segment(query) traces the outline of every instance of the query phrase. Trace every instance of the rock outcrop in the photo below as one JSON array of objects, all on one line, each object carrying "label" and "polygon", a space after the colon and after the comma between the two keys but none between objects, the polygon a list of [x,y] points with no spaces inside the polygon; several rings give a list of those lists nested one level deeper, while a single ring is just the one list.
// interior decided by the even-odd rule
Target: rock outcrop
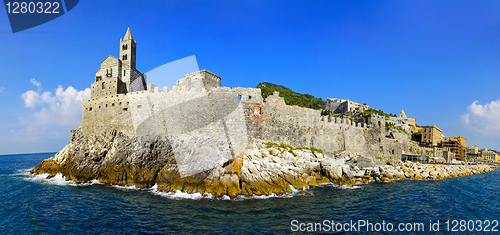
[{"label": "rock outcrop", "polygon": [[293,191],[291,187],[299,189],[330,182],[346,185],[364,184],[374,181],[388,181],[396,179],[423,179],[434,180],[493,171],[490,167],[485,165],[430,165],[408,162],[395,161],[383,162],[348,152],[324,153],[320,150],[304,148],[296,149],[289,145],[268,143],[250,146],[239,156],[219,167],[186,177],[180,176],[170,143],[166,140],[151,138],[145,139],[132,138],[115,131],[107,132],[101,135],[83,136],[78,128],[71,131],[71,143],[51,158],[45,160],[31,171],[32,174],[48,173],[50,177],[62,172],[66,180],[71,180],[77,183],[87,182],[94,179],[107,184],[135,186],[139,188],[148,188],[156,185],[158,190],[169,191],[178,190],[189,193],[204,193],[221,196],[282,194]]}]

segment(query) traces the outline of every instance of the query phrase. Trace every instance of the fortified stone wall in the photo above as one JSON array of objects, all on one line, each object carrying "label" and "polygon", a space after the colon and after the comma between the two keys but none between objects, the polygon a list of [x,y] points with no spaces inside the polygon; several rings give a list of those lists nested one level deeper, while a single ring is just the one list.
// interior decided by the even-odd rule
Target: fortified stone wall
[{"label": "fortified stone wall", "polygon": [[200,71],[194,72],[186,75],[181,79],[177,80],[177,85],[175,85],[179,88],[190,89],[199,89],[203,88],[207,91],[210,91],[221,86],[221,79],[218,75],[214,74],[213,73],[206,70],[202,70]]},{"label": "fortified stone wall", "polygon": [[371,117],[372,124],[354,122],[348,119],[344,119],[339,117],[323,116],[320,115],[321,111],[295,106],[286,105],[283,98],[276,93],[267,98],[263,105],[264,117],[263,126],[261,135],[265,141],[280,142],[300,147],[312,147],[325,150],[328,152],[334,152],[344,150],[382,159],[400,159],[402,152],[402,143],[394,139],[389,139],[384,136],[385,132],[385,123],[379,123],[379,119],[375,116]]},{"label": "fortified stone wall", "polygon": [[117,95],[105,96],[88,100],[83,100],[82,109],[82,120],[79,127],[84,135],[88,135],[96,133],[103,133],[110,130],[117,130],[122,132],[127,135],[132,136],[134,133],[130,115],[128,96],[124,94],[119,94]]},{"label": "fortified stone wall", "polygon": [[217,87],[212,90],[209,94],[224,93],[229,93],[234,94],[241,103],[243,110],[243,115],[245,118],[246,128],[247,126],[248,141],[252,141],[253,138],[262,139],[262,134],[263,122],[264,118],[267,114],[263,113],[263,101],[260,88],[245,88],[237,87],[233,88],[227,87]]},{"label": "fortified stone wall", "polygon": [[345,150],[380,159],[401,159],[402,153],[420,152],[438,155],[437,151],[422,148],[409,140],[407,134],[395,131],[386,132],[384,117],[373,114],[360,119],[356,122],[338,117],[328,116],[321,116],[321,111],[296,106],[286,105],[284,99],[276,92],[263,101],[260,88],[240,88],[216,87],[221,79],[206,72],[188,74],[178,81],[176,86],[160,91],[152,84],[150,90],[100,97],[84,101],[81,128],[84,134],[116,129],[130,136],[172,136],[187,140],[194,136],[209,138],[211,133],[215,134],[217,139],[226,143],[239,142],[233,146],[249,145],[253,139],[289,144],[298,147],[312,147],[332,152]]},{"label": "fortified stone wall", "polygon": [[91,99],[118,94],[122,94],[124,93],[125,85],[119,78],[113,77],[109,77],[111,78],[104,78],[91,84]]}]

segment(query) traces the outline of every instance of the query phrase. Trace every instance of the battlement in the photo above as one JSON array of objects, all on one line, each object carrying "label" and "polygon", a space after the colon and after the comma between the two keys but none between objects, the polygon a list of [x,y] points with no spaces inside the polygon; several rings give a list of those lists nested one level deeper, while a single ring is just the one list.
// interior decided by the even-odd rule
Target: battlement
[{"label": "battlement", "polygon": [[202,71],[197,71],[186,75],[181,79],[177,80],[177,87],[181,88],[182,87],[189,89],[198,89],[203,88],[207,91],[209,91],[215,88],[221,87],[221,77],[209,71],[205,70],[200,70]]},{"label": "battlement", "polygon": [[346,118],[327,116],[321,116],[320,119],[320,121],[333,124],[340,125],[350,126],[354,127],[365,128],[370,128],[371,126],[366,123],[362,122],[357,122]]}]

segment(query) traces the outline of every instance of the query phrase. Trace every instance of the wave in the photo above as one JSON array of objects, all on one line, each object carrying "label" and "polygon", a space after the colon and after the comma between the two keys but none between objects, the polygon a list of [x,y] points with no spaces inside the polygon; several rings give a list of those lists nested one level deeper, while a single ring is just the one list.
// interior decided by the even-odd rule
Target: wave
[{"label": "wave", "polygon": [[215,197],[211,194],[207,193],[202,194],[200,193],[188,193],[177,190],[174,192],[164,192],[157,189],[157,184],[155,184],[149,191],[153,194],[159,196],[177,200],[186,199],[198,200],[203,199],[212,199]]},{"label": "wave", "polygon": [[94,185],[98,185],[102,184],[102,183],[95,179],[85,183],[80,183],[78,184],[70,180],[68,182],[61,173],[56,174],[54,177],[48,178],[51,175],[47,173],[36,175],[32,175],[28,172],[32,169],[28,170],[21,170],[14,174],[12,175],[16,175],[25,176],[23,180],[34,182],[53,185],[63,186],[67,186],[84,187]]}]

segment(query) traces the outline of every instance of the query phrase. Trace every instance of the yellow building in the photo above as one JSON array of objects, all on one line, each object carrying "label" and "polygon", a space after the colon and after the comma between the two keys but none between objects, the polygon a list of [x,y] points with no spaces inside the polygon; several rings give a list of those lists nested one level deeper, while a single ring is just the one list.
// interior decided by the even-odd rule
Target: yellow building
[{"label": "yellow building", "polygon": [[422,134],[421,144],[424,146],[436,146],[441,142],[442,138],[442,131],[434,125],[432,126],[422,126],[422,130],[421,134]]},{"label": "yellow building", "polygon": [[[467,147],[466,143],[467,141],[468,140],[460,136],[450,136],[449,139],[458,141],[458,143],[459,141],[462,147]],[[476,147],[477,149],[477,146]]]},{"label": "yellow building", "polygon": [[447,149],[454,153],[457,160],[460,160],[465,161],[467,156],[468,156],[468,150],[469,150],[466,145],[466,139],[462,137],[458,136],[451,136],[447,138],[446,138],[440,143],[440,147],[444,148],[442,149]]},{"label": "yellow building", "polygon": [[408,120],[408,125],[413,126],[415,129],[417,125],[416,123],[416,119],[414,118],[410,118],[406,119]]},{"label": "yellow building", "polygon": [[497,161],[500,161],[500,155],[498,153],[496,156]]}]

